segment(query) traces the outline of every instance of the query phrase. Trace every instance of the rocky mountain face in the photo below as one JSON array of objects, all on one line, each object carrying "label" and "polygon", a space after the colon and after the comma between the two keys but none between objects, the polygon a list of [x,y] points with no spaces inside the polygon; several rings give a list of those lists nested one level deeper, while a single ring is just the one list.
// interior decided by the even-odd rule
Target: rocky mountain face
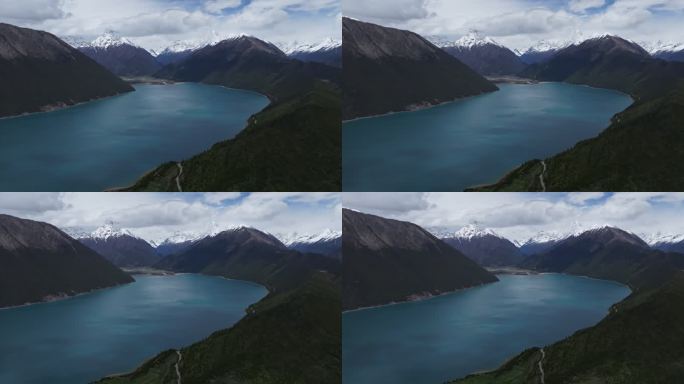
[{"label": "rocky mountain face", "polygon": [[684,64],[668,62],[653,59],[647,51],[635,43],[616,36],[604,36],[587,40],[580,44],[570,46],[558,52],[548,61],[531,66],[521,73],[525,76],[546,81],[560,81],[590,85],[597,87],[613,89],[628,93],[640,100],[662,96],[676,86],[678,80],[684,76]]},{"label": "rocky mountain face", "polygon": [[517,264],[523,259],[523,255],[515,244],[491,230],[480,228],[474,225],[471,225],[463,228],[450,236],[441,238],[441,240],[463,253],[464,255],[473,260],[482,266],[491,267],[512,266]]},{"label": "rocky mountain face", "polygon": [[134,89],[94,61],[55,36],[48,33],[0,23],[0,84],[0,117],[10,116],[33,112],[49,111],[57,108],[131,91]]},{"label": "rocky mountain face", "polygon": [[83,244],[97,252],[115,265],[121,267],[141,267],[150,266],[159,261],[161,257],[151,245],[144,240],[133,235],[126,231],[115,230],[111,227],[105,226],[98,229],[88,236],[77,239]]},{"label": "rocky mountain face", "polygon": [[324,270],[337,270],[339,262],[330,258],[326,258],[311,254],[305,254],[287,249],[285,245],[273,236],[252,228],[245,227],[222,232],[216,235],[199,240],[183,251],[166,257],[156,264],[157,268],[179,272],[187,272],[226,276],[230,278],[253,281],[263,284],[273,291],[283,291],[291,288],[298,282],[304,281],[313,271]]},{"label": "rocky mountain face", "polygon": [[496,91],[498,88],[469,67],[415,33],[343,18],[343,105],[342,114],[344,120],[413,109],[423,106],[428,106],[483,93]]},{"label": "rocky mountain face", "polygon": [[119,37],[111,32],[109,32],[99,37],[90,44],[79,46],[79,50],[118,76],[130,77],[141,76],[148,76],[153,74],[160,70],[162,66],[151,53],[144,49],[123,38]]},{"label": "rocky mountain face", "polygon": [[214,45],[207,46],[196,51],[192,55],[181,61],[167,66],[159,72],[158,76],[174,80],[209,83],[256,91],[267,95],[273,101],[283,100],[303,93],[312,88],[315,82],[321,79],[337,83],[339,79],[339,70],[319,63],[307,63],[291,59],[275,45],[249,36],[241,36],[222,41]]},{"label": "rocky mountain face", "polygon": [[0,214],[0,307],[13,306],[38,302],[132,282],[132,278],[95,252],[52,225]]},{"label": "rocky mountain face", "polygon": [[684,261],[684,255],[670,254],[652,250],[647,243],[637,236],[617,228],[605,227],[587,231],[562,241],[546,252],[530,256],[520,263],[521,267],[543,272],[553,272],[573,274],[617,281],[628,285],[633,289],[642,289],[660,281],[659,274],[669,270],[664,267],[672,263],[679,264]]},{"label": "rocky mountain face", "polygon": [[467,65],[481,75],[514,75],[519,73],[525,68],[525,64],[521,60],[514,52],[504,46],[489,38],[481,36],[476,33],[470,33],[452,44],[448,44],[440,47],[445,51]]},{"label": "rocky mountain face", "polygon": [[498,281],[496,277],[456,250],[415,224],[388,219],[344,209],[343,214],[343,309],[347,310],[408,300],[419,297],[440,294],[456,290]]}]

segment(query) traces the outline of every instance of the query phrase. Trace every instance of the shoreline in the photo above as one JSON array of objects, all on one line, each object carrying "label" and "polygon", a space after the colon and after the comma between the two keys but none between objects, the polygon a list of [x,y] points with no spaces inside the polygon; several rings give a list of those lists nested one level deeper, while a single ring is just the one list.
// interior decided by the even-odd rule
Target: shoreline
[{"label": "shoreline", "polygon": [[[408,109],[399,111],[395,111],[379,114],[354,118],[346,120],[342,120],[342,124],[353,122],[360,120],[376,118],[405,113],[415,112],[430,109],[448,104],[453,103],[467,99],[485,95],[499,91],[499,90],[491,92],[486,92],[474,95],[457,98],[452,100],[428,105],[415,109]],[[603,90],[613,91],[628,96],[635,102],[636,100],[634,96],[614,89],[608,88],[595,87],[590,85],[565,82],[551,81],[539,81],[531,79],[519,78],[530,82],[501,81],[497,82],[490,80],[491,82],[501,84],[524,85],[530,85],[553,84],[557,83],[575,86],[580,86]],[[406,107],[409,108],[414,105],[421,105],[419,104],[413,104]],[[616,113],[616,114],[624,112],[626,109]],[[632,104],[626,108],[631,107]],[[494,80],[496,77],[492,77]]]},{"label": "shoreline", "polygon": [[468,287],[460,288],[452,291],[444,292],[437,294],[415,294],[407,297],[401,301],[394,301],[389,303],[371,306],[363,307],[356,308],[342,311],[342,314],[353,312],[385,307],[409,303],[426,301],[432,299],[448,295],[459,293],[469,289],[481,287],[489,284],[493,284],[498,282],[498,280],[490,283],[484,283]]},{"label": "shoreline", "polygon": [[26,303],[18,305],[5,307],[0,307],[0,311],[4,310],[15,309],[37,305],[44,304],[48,304],[76,298],[82,296],[98,292],[103,290],[125,286],[125,285],[135,283],[135,278],[134,281],[127,283],[119,284],[107,287],[97,288],[88,291],[77,293],[73,295],[61,296],[56,296],[56,298],[51,300],[47,299],[44,299],[40,301]]},{"label": "shoreline", "polygon": [[[438,294],[430,295],[413,295],[408,297],[402,301],[394,301],[389,303],[371,306],[355,308],[348,310],[343,310],[342,314],[359,311],[379,308],[414,302],[419,302],[428,300],[439,297],[457,293],[473,288],[476,288],[491,284],[497,283],[498,281],[490,283],[485,283]],[[552,272],[539,272],[530,270],[511,268],[511,272],[498,272],[497,269],[487,270],[497,275],[526,276],[555,275],[561,275],[607,282],[617,285],[623,286],[629,289],[630,293],[634,292],[630,286],[614,280],[596,278],[584,275],[579,275],[566,273]],[[520,273],[513,273],[514,270],[522,272]],[[506,270],[506,268],[502,268],[501,271]]]},{"label": "shoreline", "polygon": [[77,107],[86,104],[94,102],[100,101],[127,94],[137,91],[135,89],[132,91],[121,92],[107,96],[91,99],[72,104],[68,104],[62,103],[58,105],[53,104],[44,106],[41,108],[51,108],[48,110],[44,110],[33,112],[27,112],[19,114],[1,117],[0,116],[0,121],[8,119],[22,118],[36,115],[43,114],[65,110]]}]

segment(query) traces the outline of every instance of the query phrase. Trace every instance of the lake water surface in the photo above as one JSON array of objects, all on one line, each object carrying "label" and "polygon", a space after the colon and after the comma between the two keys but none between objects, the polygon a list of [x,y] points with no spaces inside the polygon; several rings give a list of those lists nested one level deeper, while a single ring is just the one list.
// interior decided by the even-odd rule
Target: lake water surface
[{"label": "lake water surface", "polygon": [[561,83],[543,83],[532,85],[499,84],[500,91],[470,98],[428,109],[352,121],[343,124],[343,190],[348,191],[460,191],[476,185],[496,182],[508,172],[525,162],[537,158],[546,158],[571,147],[579,141],[593,137],[606,128],[614,114],[623,110],[632,103],[630,96],[615,91]]},{"label": "lake water surface", "polygon": [[249,117],[265,107],[270,102],[264,96],[251,92],[193,83],[182,83],[171,85],[135,85],[137,91],[52,112],[0,120],[0,191],[100,191],[110,188],[130,185],[145,173],[165,162],[183,160],[210,148],[214,143],[231,138],[244,128]]},{"label": "lake water surface", "polygon": [[266,295],[268,291],[263,287],[252,283],[200,275],[185,274],[172,276],[134,276],[137,282],[60,301],[17,308],[0,310],[0,384],[78,384],[87,383],[110,374],[131,371],[146,360],[167,349],[183,347],[205,338],[215,331],[229,327],[245,315],[245,309]]},{"label": "lake water surface", "polygon": [[391,383],[396,384],[438,384],[476,372],[496,368],[509,358],[530,347],[547,345],[570,335],[575,331],[595,324],[607,314],[610,306],[628,295],[630,289],[617,283],[561,274],[543,274],[526,276],[500,275],[499,282],[431,299],[343,313],[343,384]]}]

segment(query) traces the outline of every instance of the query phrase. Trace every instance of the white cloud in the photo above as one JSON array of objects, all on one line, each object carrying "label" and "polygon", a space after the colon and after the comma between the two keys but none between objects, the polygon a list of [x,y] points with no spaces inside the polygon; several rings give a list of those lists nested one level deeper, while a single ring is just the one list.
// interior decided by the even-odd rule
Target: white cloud
[{"label": "white cloud", "polygon": [[398,4],[391,0],[345,0],[343,5],[344,15],[392,27],[411,30],[422,35],[438,35],[455,40],[474,29],[492,37],[509,48],[523,51],[542,40],[565,41],[581,40],[603,34],[614,34],[637,42],[655,42],[659,40],[670,42],[684,42],[681,32],[681,21],[684,16],[684,0],[616,0],[611,3],[604,0],[568,0],[548,2],[523,0],[491,0],[475,2],[468,0],[450,0],[408,1]]},{"label": "white cloud", "polygon": [[113,30],[147,49],[162,50],[178,40],[196,41],[241,34],[249,34],[274,43],[316,43],[331,37],[340,39],[339,15],[341,11],[340,0],[252,0],[241,5],[239,0],[184,1],[173,0],[1,0],[0,5],[0,22],[51,32],[59,36],[74,36],[87,40],[92,40],[107,30]]},{"label": "white cloud", "polygon": [[261,230],[276,234],[302,233],[309,234],[319,233],[326,229],[341,230],[341,200],[339,194],[329,193],[283,193],[227,194],[119,193],[115,194],[101,193],[45,193],[0,193],[0,213],[51,223],[61,228],[76,228],[88,232],[106,223],[113,222],[150,241],[161,241],[176,232],[200,233],[242,225],[252,226]]},{"label": "white cloud", "polygon": [[2,0],[0,3],[0,14],[1,18],[35,21],[64,18],[67,14],[64,9],[65,0]]},{"label": "white cloud", "polygon": [[571,0],[568,5],[568,8],[572,11],[578,13],[583,13],[588,10],[592,8],[598,8],[602,7],[606,4],[606,0]]},{"label": "white cloud", "polygon": [[235,8],[240,6],[242,2],[241,0],[209,0],[204,3],[203,7],[207,12],[212,13],[221,13],[223,10],[228,9]]},{"label": "white cloud", "polygon": [[344,193],[343,206],[391,218],[413,222],[425,227],[445,227],[455,230],[474,222],[493,229],[512,240],[524,241],[542,230],[569,233],[602,225],[613,225],[638,234],[669,233],[684,234],[684,193],[623,193],[613,194],[606,198],[604,194],[522,193],[428,193],[421,196],[422,203],[403,208],[390,206],[395,202],[399,204],[406,198],[405,194],[394,193],[352,194]]},{"label": "white cloud", "polygon": [[412,19],[421,19],[427,17],[429,14],[426,0],[393,0],[391,5],[385,2],[380,1],[358,0],[343,0],[343,12],[346,16],[355,17],[361,17],[365,19],[370,19],[394,21],[404,21]]}]

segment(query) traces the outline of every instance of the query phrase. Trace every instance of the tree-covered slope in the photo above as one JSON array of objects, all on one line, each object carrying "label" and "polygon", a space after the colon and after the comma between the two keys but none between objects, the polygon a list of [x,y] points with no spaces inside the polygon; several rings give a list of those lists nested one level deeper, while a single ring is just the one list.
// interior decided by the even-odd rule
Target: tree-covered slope
[{"label": "tree-covered slope", "polygon": [[[325,82],[319,82],[311,89],[298,97],[272,105],[251,117],[246,128],[234,138],[217,144],[207,151],[181,163],[184,169],[178,180],[183,191],[335,191],[341,189],[341,127],[339,91],[335,85]],[[176,163],[166,163],[144,176],[133,186],[125,190],[132,191],[178,191],[177,181],[180,171]]]}]

